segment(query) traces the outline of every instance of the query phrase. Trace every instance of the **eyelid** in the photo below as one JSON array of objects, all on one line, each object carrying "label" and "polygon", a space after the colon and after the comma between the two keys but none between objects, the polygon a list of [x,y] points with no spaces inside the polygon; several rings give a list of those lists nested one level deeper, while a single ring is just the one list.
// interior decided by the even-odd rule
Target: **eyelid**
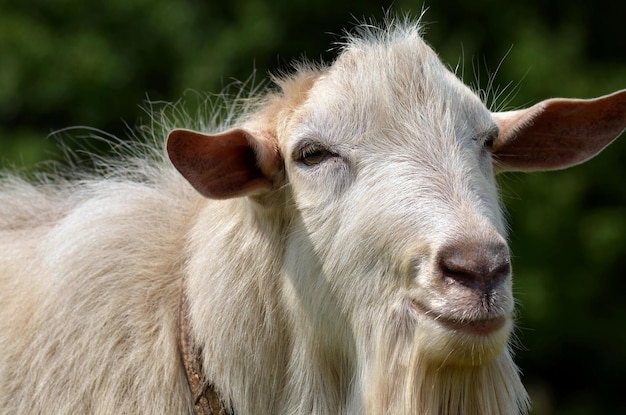
[{"label": "eyelid", "polygon": [[486,136],[485,136],[482,142],[483,147],[486,148],[492,148],[495,141],[495,137],[492,135],[488,135]]},{"label": "eyelid", "polygon": [[475,141],[482,143],[483,147],[491,148],[493,145],[499,134],[499,130],[497,126],[494,127],[475,137],[474,140]]},{"label": "eyelid", "polygon": [[292,155],[292,159],[297,161],[301,159],[303,154],[308,150],[308,151],[319,148],[324,150],[326,147],[317,141],[313,140],[305,139],[300,142],[293,148]]},{"label": "eyelid", "polygon": [[327,146],[315,140],[307,140],[305,139],[295,147],[292,153],[292,159],[296,162],[311,167],[322,163],[328,159],[337,155],[330,150]]},{"label": "eyelid", "polygon": [[495,141],[499,135],[500,131],[499,132],[499,127],[496,125],[494,125],[488,132],[487,130],[486,136],[487,138],[492,140]]},{"label": "eyelid", "polygon": [[313,147],[307,148],[305,147],[302,151],[298,162],[302,163],[308,166],[312,166],[320,164],[326,160],[333,155],[329,151],[322,147]]},{"label": "eyelid", "polygon": [[303,137],[301,140],[296,142],[291,152],[291,159],[300,166],[313,167],[331,162],[340,162],[347,163],[348,159],[341,153],[344,153],[331,144],[319,139],[307,137]]}]

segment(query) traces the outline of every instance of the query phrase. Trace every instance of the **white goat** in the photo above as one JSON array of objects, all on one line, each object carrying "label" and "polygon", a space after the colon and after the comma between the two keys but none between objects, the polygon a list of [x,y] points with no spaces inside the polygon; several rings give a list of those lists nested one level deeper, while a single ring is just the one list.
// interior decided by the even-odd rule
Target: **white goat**
[{"label": "white goat", "polygon": [[364,29],[348,41],[336,61],[328,67],[301,66],[293,75],[277,80],[277,89],[269,92],[232,125],[200,132],[178,129],[168,134],[167,159],[144,156],[115,164],[104,176],[31,184],[7,174],[0,186],[0,414],[190,414],[195,408],[178,345],[180,295],[183,291],[183,322],[200,366],[199,383],[206,379],[234,414],[524,414],[529,404],[508,344],[513,325],[510,259],[494,176],[498,172],[556,169],[577,164],[597,154],[626,128],[626,90],[594,100],[551,99],[524,110],[492,114],[441,62],[421,38],[416,24]]}]

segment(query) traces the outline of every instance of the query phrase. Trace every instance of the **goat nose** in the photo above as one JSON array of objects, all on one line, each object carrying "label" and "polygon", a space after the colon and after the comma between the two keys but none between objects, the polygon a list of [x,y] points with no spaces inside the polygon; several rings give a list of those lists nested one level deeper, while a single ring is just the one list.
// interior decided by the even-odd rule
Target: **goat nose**
[{"label": "goat nose", "polygon": [[509,251],[506,244],[499,242],[462,241],[449,244],[440,249],[437,255],[437,266],[445,283],[450,284],[458,283],[473,290],[488,291],[503,283],[509,276],[511,271]]}]

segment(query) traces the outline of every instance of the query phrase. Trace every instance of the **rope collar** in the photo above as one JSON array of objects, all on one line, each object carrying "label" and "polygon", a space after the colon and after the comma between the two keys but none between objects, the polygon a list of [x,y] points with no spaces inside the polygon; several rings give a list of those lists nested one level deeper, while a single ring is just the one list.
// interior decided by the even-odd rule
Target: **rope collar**
[{"label": "rope collar", "polygon": [[183,363],[189,387],[193,398],[195,413],[197,415],[233,415],[232,409],[228,408],[217,392],[214,385],[205,378],[203,373],[202,348],[194,344],[189,320],[188,305],[188,301],[185,289],[182,287],[179,306],[179,350]]}]

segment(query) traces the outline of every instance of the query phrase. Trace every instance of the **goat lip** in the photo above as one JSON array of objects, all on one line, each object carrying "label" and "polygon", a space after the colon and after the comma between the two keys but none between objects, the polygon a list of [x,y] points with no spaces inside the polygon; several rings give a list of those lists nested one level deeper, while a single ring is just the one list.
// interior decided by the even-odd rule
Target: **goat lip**
[{"label": "goat lip", "polygon": [[486,336],[495,333],[504,327],[507,320],[505,316],[492,317],[481,319],[464,320],[446,316],[427,307],[416,301],[412,301],[411,304],[414,310],[438,324],[452,331],[461,332],[481,336]]}]

